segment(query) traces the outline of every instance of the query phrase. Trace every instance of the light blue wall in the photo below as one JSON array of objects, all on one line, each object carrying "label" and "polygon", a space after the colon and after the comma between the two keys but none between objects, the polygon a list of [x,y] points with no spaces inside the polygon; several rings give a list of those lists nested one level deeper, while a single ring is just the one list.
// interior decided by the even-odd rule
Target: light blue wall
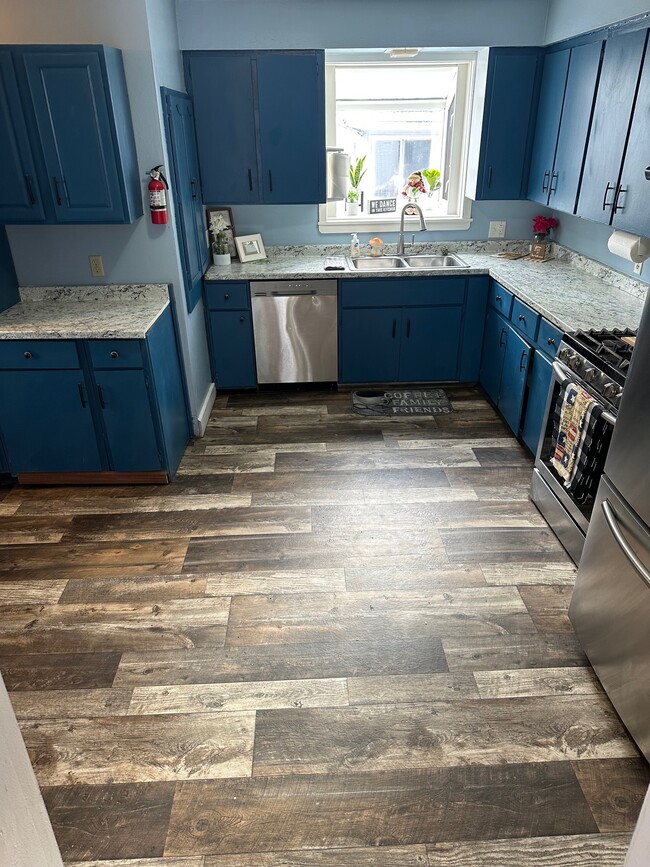
[{"label": "light blue wall", "polygon": [[180,42],[183,49],[304,48],[355,48],[412,46],[451,47],[490,45],[534,45],[543,44],[548,0],[402,0],[261,0],[177,0]]},{"label": "light blue wall", "polygon": [[630,18],[650,12],[650,6],[647,0],[587,0],[550,0],[544,41],[549,44]]}]

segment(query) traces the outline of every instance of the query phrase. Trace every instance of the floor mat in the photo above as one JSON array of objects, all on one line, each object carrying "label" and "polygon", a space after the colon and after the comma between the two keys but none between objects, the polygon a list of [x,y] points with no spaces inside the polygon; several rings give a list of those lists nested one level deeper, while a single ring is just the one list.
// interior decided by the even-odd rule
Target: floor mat
[{"label": "floor mat", "polygon": [[445,414],[452,412],[453,408],[443,389],[435,388],[434,389],[389,391],[358,391],[352,393],[352,408],[355,413],[366,416],[425,415]]}]

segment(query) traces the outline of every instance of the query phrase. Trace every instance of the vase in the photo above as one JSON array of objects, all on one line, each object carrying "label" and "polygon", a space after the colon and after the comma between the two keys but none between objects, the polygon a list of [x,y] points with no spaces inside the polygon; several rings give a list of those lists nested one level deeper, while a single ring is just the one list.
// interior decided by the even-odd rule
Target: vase
[{"label": "vase", "polygon": [[360,206],[359,202],[349,202],[348,200],[347,207],[347,216],[358,216],[360,212]]},{"label": "vase", "polygon": [[218,254],[213,252],[213,262],[214,266],[220,267],[229,266],[231,263],[231,258],[230,253]]},{"label": "vase", "polygon": [[534,233],[534,243],[548,243],[550,239],[548,233],[536,232],[538,233]]}]

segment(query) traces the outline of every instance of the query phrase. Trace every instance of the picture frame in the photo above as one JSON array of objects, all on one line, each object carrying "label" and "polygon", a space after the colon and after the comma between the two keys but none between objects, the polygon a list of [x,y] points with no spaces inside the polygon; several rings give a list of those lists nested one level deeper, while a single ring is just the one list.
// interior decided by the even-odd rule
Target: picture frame
[{"label": "picture frame", "polygon": [[262,238],[260,233],[248,235],[236,236],[235,241],[241,263],[256,261],[268,258],[267,257]]},{"label": "picture frame", "polygon": [[235,242],[236,233],[231,208],[226,206],[219,206],[215,207],[210,207],[206,208],[206,220],[208,229],[210,246],[211,250],[215,239],[215,231],[212,229],[214,216],[222,215],[229,228],[225,231],[227,244],[231,259],[235,260],[238,259],[238,251]]}]

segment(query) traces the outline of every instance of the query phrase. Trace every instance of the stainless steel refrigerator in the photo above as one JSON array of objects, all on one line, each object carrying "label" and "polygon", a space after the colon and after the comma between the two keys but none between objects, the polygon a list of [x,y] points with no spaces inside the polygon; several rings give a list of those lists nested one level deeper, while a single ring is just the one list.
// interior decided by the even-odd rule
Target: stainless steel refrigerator
[{"label": "stainless steel refrigerator", "polygon": [[588,530],[569,613],[573,625],[594,669],[618,713],[645,756],[650,760],[650,295],[645,305],[606,463]]}]

